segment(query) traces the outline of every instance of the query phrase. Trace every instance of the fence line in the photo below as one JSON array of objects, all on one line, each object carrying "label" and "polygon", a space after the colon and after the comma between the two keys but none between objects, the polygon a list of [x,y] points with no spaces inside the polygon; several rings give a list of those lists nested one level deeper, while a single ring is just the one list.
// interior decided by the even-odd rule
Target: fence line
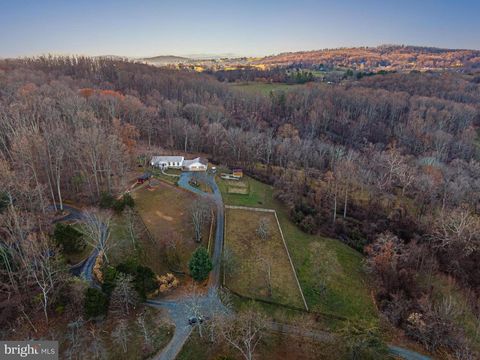
[{"label": "fence line", "polygon": [[[281,236],[287,255],[299,290],[306,310],[309,311],[309,309],[305,298],[300,284],[298,278],[297,274],[286,243],[283,233],[276,211],[273,209],[256,208],[252,207],[239,206],[229,205],[225,205],[225,208],[232,209],[247,210],[260,212],[264,212],[273,213],[275,217]],[[224,225],[226,229],[226,221],[225,221]],[[224,216],[226,220],[226,214]]]},{"label": "fence line", "polygon": [[319,311],[315,311],[306,310],[305,308],[287,304],[284,304],[270,300],[252,297],[245,295],[243,295],[235,291],[224,285],[223,287],[229,291],[232,294],[242,299],[254,301],[272,305],[279,306],[293,310],[316,315],[320,316],[326,319],[333,319],[342,321],[346,321],[348,318],[346,317],[330,313]]},{"label": "fence line", "polygon": [[276,210],[272,209],[256,208],[252,207],[239,206],[229,205],[225,205],[225,208],[232,209],[246,210],[253,211],[262,212],[275,213],[275,211]]},{"label": "fence line", "polygon": [[213,229],[215,221],[215,216],[213,209],[211,211],[211,218],[209,234],[208,245],[207,250],[210,255],[211,242],[213,231]]},{"label": "fence line", "polygon": [[301,287],[299,282],[295,268],[288,249],[283,233],[282,229],[280,225],[276,211],[274,211],[275,218],[277,222],[281,235],[284,245],[286,252],[292,268],[298,287],[305,307],[308,312],[310,310],[309,309]]}]

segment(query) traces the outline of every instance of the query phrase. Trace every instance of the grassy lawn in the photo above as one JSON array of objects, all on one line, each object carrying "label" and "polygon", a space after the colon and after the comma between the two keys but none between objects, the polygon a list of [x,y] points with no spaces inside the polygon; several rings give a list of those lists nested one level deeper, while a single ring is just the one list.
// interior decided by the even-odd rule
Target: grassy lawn
[{"label": "grassy lawn", "polygon": [[224,180],[217,179],[225,204],[256,207],[271,208],[276,210],[303,291],[310,310],[350,318],[361,318],[365,320],[378,321],[378,316],[368,284],[368,280],[364,272],[362,262],[362,255],[339,241],[319,236],[306,234],[290,221],[285,207],[273,197],[273,187],[250,178],[246,177],[243,181],[248,181],[250,191],[249,195],[228,194],[227,185]]},{"label": "grassy lawn", "polygon": [[[297,284],[288,259],[274,214],[236,209],[226,209],[226,223],[225,246],[226,251],[231,251],[233,258],[233,266],[227,266],[232,269],[225,271],[226,284],[228,288],[244,296],[263,299],[300,308],[304,306]],[[268,225],[268,239],[262,239],[255,233],[261,219]],[[268,273],[270,269],[270,281]]]},{"label": "grassy lawn", "polygon": [[[196,197],[196,195],[168,185],[161,183],[153,188],[145,187],[140,189],[132,193],[135,201],[135,207],[152,237],[146,237],[142,245],[143,255],[147,264],[157,273],[163,273],[169,270],[172,264],[171,257],[169,261],[166,255],[167,249],[175,249],[174,252],[178,257],[175,270],[187,272],[188,262],[192,253],[199,245],[194,239],[194,231],[193,226],[190,221],[189,208],[191,203]],[[202,244],[207,247],[210,227],[209,221],[203,228]]]},{"label": "grassy lawn", "polygon": [[274,83],[250,82],[245,83],[233,83],[229,86],[233,89],[255,95],[268,95],[272,92],[279,91],[290,91],[300,89],[305,85],[296,84]]},{"label": "grassy lawn", "polygon": [[[164,170],[165,174],[160,171],[160,169],[151,167],[147,170],[152,173],[153,176],[166,182],[170,184],[175,185],[178,180],[180,175],[182,171],[177,169],[170,169]],[[169,176],[164,174],[174,175],[176,176]]]}]

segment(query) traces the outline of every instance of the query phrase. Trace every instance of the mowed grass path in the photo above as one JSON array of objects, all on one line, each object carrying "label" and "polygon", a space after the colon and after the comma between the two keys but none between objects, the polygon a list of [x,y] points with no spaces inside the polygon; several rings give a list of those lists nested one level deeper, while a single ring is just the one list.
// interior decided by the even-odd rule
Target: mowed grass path
[{"label": "mowed grass path", "polygon": [[364,271],[362,263],[362,255],[338,240],[307,234],[303,232],[293,223],[289,220],[286,208],[277,200],[273,196],[273,187],[247,177],[243,181],[248,181],[250,191],[249,195],[228,194],[225,183],[221,179],[217,179],[225,204],[267,208],[271,208],[276,210],[303,292],[310,310],[336,315],[352,319],[359,318],[365,320],[378,321],[378,316],[368,284],[368,279]]},{"label": "mowed grass path", "polygon": [[[226,217],[225,250],[231,252],[233,265],[225,271],[225,278],[227,287],[242,295],[252,298],[262,299],[303,309],[304,305],[285,249],[274,213],[253,211],[240,209],[227,209],[225,213]],[[261,219],[267,224],[269,234],[266,239],[261,239],[256,232]]]}]

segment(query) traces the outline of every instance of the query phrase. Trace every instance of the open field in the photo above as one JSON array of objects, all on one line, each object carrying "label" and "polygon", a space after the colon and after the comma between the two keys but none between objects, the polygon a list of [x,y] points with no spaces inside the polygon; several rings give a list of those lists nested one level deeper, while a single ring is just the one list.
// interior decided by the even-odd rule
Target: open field
[{"label": "open field", "polygon": [[304,294],[310,310],[348,318],[359,318],[371,321],[378,321],[378,316],[368,284],[367,276],[364,272],[362,262],[362,255],[338,240],[307,234],[303,232],[289,220],[287,210],[273,195],[273,187],[245,176],[244,181],[248,181],[250,190],[249,195],[228,194],[227,187],[223,180],[218,180],[219,185],[225,204],[275,209],[280,223]]},{"label": "open field", "polygon": [[[233,264],[227,267],[230,271],[225,270],[226,287],[244,296],[263,299],[300,308],[304,307],[303,303],[281,236],[274,213],[266,212],[258,212],[241,209],[226,209],[225,251],[230,252]],[[267,239],[261,239],[256,233],[260,221],[264,221],[268,228],[268,235]]]},{"label": "open field", "polygon": [[294,84],[276,83],[249,82],[245,83],[233,83],[229,86],[233,89],[251,94],[265,95],[269,95],[273,90],[273,92],[278,91],[290,91],[300,89],[305,85]]},{"label": "open field", "polygon": [[[156,273],[163,273],[170,270],[186,272],[191,253],[200,245],[194,241],[194,234],[193,227],[190,221],[189,208],[196,195],[162,183],[152,188],[146,186],[132,193],[135,201],[135,207],[152,237],[145,236],[146,240],[142,244],[142,251],[146,265],[150,266]],[[210,228],[210,221],[203,228],[202,244],[207,247]]]},{"label": "open field", "polygon": [[164,171],[164,174],[160,169],[152,167],[147,170],[155,177],[170,184],[175,185],[178,180],[180,175],[182,171],[177,169],[168,169]]}]

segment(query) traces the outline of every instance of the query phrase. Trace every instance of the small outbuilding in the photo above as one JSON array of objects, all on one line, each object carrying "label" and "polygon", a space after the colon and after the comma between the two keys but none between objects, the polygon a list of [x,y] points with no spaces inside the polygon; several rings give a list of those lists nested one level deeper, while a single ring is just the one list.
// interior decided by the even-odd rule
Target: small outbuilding
[{"label": "small outbuilding", "polygon": [[140,175],[137,179],[137,183],[142,184],[146,181],[148,181],[151,177],[151,173],[147,172],[143,173],[145,174]]}]

